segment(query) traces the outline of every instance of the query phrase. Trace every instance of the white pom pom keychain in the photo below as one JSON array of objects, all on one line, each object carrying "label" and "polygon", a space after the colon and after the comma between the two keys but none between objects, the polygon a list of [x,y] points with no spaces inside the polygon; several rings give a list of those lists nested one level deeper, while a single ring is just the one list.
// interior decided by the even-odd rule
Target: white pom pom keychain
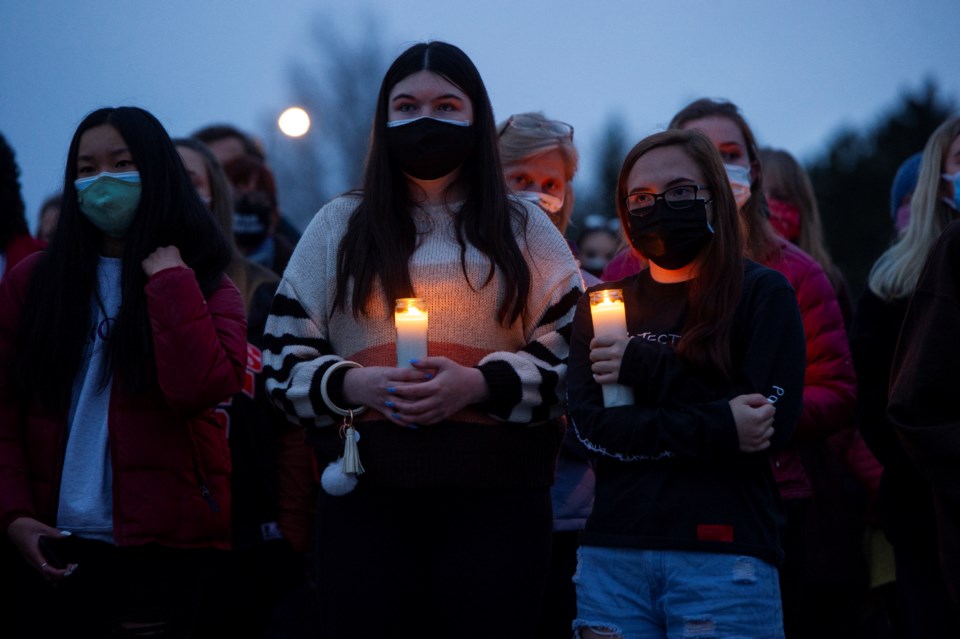
[{"label": "white pom pom keychain", "polygon": [[359,433],[353,426],[353,410],[348,410],[339,429],[341,438],[344,439],[344,452],[342,456],[328,465],[324,470],[321,477],[321,485],[328,494],[335,496],[345,495],[353,490],[358,482],[358,476],[365,472],[359,458],[357,444],[360,438]]}]

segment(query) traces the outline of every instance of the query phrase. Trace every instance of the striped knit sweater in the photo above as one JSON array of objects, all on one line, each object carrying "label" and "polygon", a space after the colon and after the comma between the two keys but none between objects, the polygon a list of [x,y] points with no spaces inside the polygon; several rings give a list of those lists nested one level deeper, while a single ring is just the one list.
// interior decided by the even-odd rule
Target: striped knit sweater
[{"label": "striped knit sweater", "polygon": [[[424,298],[429,312],[428,353],[480,368],[490,389],[490,401],[471,406],[442,423],[411,429],[396,426],[372,409],[358,417],[359,452],[366,471],[360,482],[386,486],[532,487],[550,485],[562,431],[559,418],[564,411],[564,389],[571,319],[583,287],[579,270],[563,237],[537,207],[521,202],[527,211],[526,230],[515,223],[519,245],[531,270],[531,291],[524,316],[509,326],[500,325],[495,316],[502,297],[502,280],[498,274],[485,286],[481,286],[490,268],[484,255],[468,244],[465,257],[468,284],[460,260],[461,250],[455,235],[455,216],[442,206],[413,209],[419,239],[409,267],[416,297]],[[320,379],[331,365],[346,358],[366,366],[396,366],[396,338],[392,308],[381,295],[372,296],[366,314],[355,319],[349,298],[344,309],[333,310],[338,245],[358,200],[349,196],[336,199],[321,209],[302,236],[282,278],[266,327],[263,356],[268,392],[291,420],[304,425],[321,461],[335,459],[343,450],[337,427],[341,421],[320,396]]]}]

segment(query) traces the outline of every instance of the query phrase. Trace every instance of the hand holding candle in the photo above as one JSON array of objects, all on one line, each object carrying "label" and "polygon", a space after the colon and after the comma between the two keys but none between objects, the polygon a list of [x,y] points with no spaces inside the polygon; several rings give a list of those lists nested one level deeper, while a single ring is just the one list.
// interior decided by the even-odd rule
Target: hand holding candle
[{"label": "hand holding candle", "polygon": [[[591,313],[595,336],[609,337],[620,339],[628,336],[625,314],[625,308],[621,289],[608,289],[589,293],[590,299]],[[603,384],[602,388],[605,407],[632,405],[634,402],[633,389],[619,384]]]},{"label": "hand holding candle", "polygon": [[412,368],[410,361],[422,359],[427,356],[428,313],[423,299],[419,298],[401,298],[396,300],[395,313],[395,322],[397,334],[397,366],[401,368]]}]

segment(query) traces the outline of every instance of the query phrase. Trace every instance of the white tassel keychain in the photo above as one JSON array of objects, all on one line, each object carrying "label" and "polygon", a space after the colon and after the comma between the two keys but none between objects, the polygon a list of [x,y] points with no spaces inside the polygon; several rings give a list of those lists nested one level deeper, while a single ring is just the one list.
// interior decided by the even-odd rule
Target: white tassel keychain
[{"label": "white tassel keychain", "polygon": [[323,472],[321,478],[321,485],[328,494],[335,496],[342,496],[352,491],[358,483],[358,476],[365,472],[359,458],[357,443],[359,439],[359,433],[353,426],[353,410],[348,410],[340,429],[340,435],[344,440],[344,454],[335,461],[330,463]]}]

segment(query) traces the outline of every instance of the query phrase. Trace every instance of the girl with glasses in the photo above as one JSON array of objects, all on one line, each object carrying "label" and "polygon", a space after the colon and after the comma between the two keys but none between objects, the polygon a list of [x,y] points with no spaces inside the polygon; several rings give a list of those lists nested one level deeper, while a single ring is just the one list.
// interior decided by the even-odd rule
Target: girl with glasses
[{"label": "girl with glasses", "polygon": [[[645,138],[626,155],[616,190],[618,215],[631,244],[651,265],[636,275],[587,289],[622,288],[629,338],[594,337],[589,296],[580,299],[573,326],[568,384],[569,412],[576,432],[593,455],[597,480],[595,505],[584,530],[577,574],[577,629],[582,637],[669,637],[702,633],[720,636],[783,637],[776,565],[783,559],[777,532],[782,517],[767,455],[789,442],[801,410],[804,344],[800,316],[792,290],[782,275],[744,258],[738,211],[718,152],[701,132],[672,130]],[[632,405],[605,408],[602,393],[604,384],[628,385],[635,395]]]},{"label": "girl with glasses", "polygon": [[852,439],[856,384],[843,317],[834,288],[820,265],[806,253],[773,231],[764,195],[764,176],[755,135],[736,105],[723,101],[699,98],[679,111],[670,122],[670,128],[703,130],[722,156],[729,183],[735,194],[745,237],[745,256],[783,273],[795,291],[807,339],[803,408],[795,440],[770,458],[788,517],[783,539],[786,560],[780,572],[786,632],[791,637],[808,636],[826,625],[845,628],[850,635],[857,612],[857,598],[862,595],[860,549],[863,529],[850,534],[835,527],[835,521],[812,510],[816,490],[831,492],[836,488],[821,469],[829,469],[834,474],[846,473],[841,462]]}]

